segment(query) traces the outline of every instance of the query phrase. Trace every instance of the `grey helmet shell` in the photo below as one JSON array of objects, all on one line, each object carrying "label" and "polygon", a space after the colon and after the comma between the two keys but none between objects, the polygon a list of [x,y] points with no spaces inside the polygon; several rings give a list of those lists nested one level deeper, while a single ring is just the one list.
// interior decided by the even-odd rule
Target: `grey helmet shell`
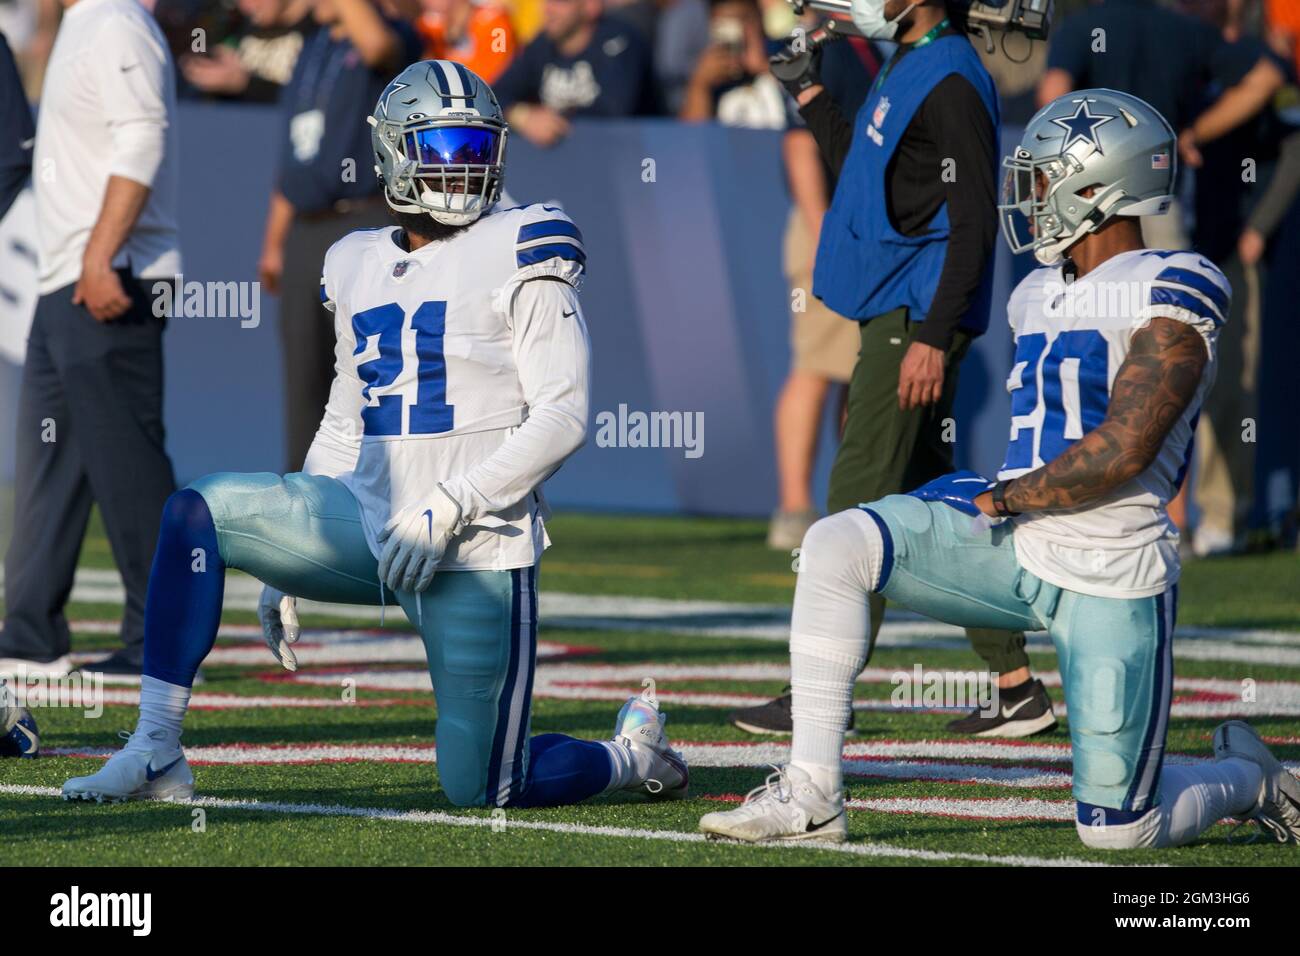
[{"label": "grey helmet shell", "polygon": [[999,214],[1003,235],[1014,253],[1031,249],[1042,265],[1058,264],[1069,247],[1113,217],[1166,214],[1173,200],[1177,167],[1176,135],[1164,117],[1146,102],[1130,94],[1107,89],[1089,89],[1068,93],[1039,110],[1028,123],[1020,143],[1003,163],[1004,175]]},{"label": "grey helmet shell", "polygon": [[[382,92],[369,119],[377,175],[382,181],[388,206],[399,212],[426,213],[438,222],[449,225],[471,224],[493,206],[501,194],[508,129],[499,103],[489,85],[463,65],[446,60],[428,60],[412,64],[395,77]],[[466,164],[422,164],[412,147],[414,133],[441,127],[475,127],[497,133],[495,155],[491,162]]]}]

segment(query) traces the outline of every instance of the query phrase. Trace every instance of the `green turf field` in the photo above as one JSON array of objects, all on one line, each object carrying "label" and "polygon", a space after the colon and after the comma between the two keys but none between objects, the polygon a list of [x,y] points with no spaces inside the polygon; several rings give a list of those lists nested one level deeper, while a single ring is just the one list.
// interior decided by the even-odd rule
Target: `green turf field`
[{"label": "green turf field", "polygon": [[[1226,824],[1190,848],[1105,855],[1083,848],[1070,821],[1068,738],[1064,726],[1021,747],[953,739],[944,732],[945,714],[904,712],[888,706],[892,670],[972,670],[978,661],[951,629],[891,621],[856,693],[858,731],[846,746],[851,841],[840,848],[757,847],[703,842],[696,833],[697,818],[762,782],[766,763],[782,760],[782,741],[750,738],[727,723],[730,706],[779,691],[785,679],[779,615],[794,591],[790,557],[765,550],[761,522],[570,515],[553,522],[554,547],[542,566],[543,618],[532,731],[607,738],[621,698],[640,690],[642,678],[653,678],[674,739],[692,760],[692,799],[668,805],[612,796],[576,808],[498,812],[457,810],[440,793],[431,749],[436,711],[413,637],[391,613],[383,633],[368,610],[349,617],[306,616],[297,676],[282,672],[260,641],[253,611],[231,609],[189,716],[185,738],[201,799],[195,804],[66,805],[53,794],[66,777],[87,772],[135,719],[131,688],[105,686],[110,703],[96,720],[73,708],[38,708],[45,757],[0,762],[0,831],[11,859],[30,864],[420,864],[961,865],[1034,861],[1295,866],[1300,847],[1228,844]],[[1184,572],[1170,754],[1208,757],[1210,732],[1225,709],[1251,720],[1293,767],[1300,757],[1300,557],[1280,553],[1193,563]],[[71,611],[78,652],[110,647],[118,614],[106,541],[92,530]],[[1033,669],[1051,679],[1057,665],[1049,644],[1031,644]],[[246,608],[253,583],[230,577]],[[1245,679],[1254,680],[1256,702],[1241,701]]]}]

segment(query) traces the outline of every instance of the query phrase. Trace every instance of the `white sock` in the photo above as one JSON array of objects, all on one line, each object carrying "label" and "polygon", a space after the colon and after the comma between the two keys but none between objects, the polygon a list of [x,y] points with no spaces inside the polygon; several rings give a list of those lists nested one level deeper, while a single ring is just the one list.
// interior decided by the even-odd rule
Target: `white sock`
[{"label": "white sock", "polygon": [[1161,771],[1158,806],[1138,820],[1125,825],[1093,826],[1078,822],[1077,830],[1082,841],[1089,846],[1102,849],[1148,848],[1177,846],[1192,842],[1197,836],[1224,817],[1244,815],[1256,807],[1263,780],[1261,769],[1251,761],[1238,758],[1227,758],[1210,764],[1182,765],[1165,765]]},{"label": "white sock", "polygon": [[841,757],[845,730],[852,707],[853,686],[867,659],[870,624],[868,596],[879,574],[883,543],[878,529],[870,517],[855,509],[824,518],[810,527],[801,547],[799,572],[792,616],[791,665],[793,738],[791,763],[805,771],[828,797],[842,790]]},{"label": "white sock", "polygon": [[793,733],[791,763],[808,773],[814,783],[829,797],[842,790],[841,758],[845,731],[851,710],[854,683],[865,663],[865,658],[845,652],[844,643],[800,634],[791,634],[791,672]]},{"label": "white sock", "polygon": [[140,714],[136,732],[146,734],[159,730],[163,731],[159,744],[161,749],[172,750],[179,748],[183,719],[187,710],[191,694],[191,688],[169,683],[149,676],[143,676],[141,682]]},{"label": "white sock", "polygon": [[1189,842],[1206,829],[1225,817],[1244,815],[1256,807],[1263,782],[1262,771],[1256,763],[1240,758],[1226,758],[1210,764],[1164,766],[1161,771],[1160,790],[1160,807],[1166,819],[1158,846],[1178,846]]},{"label": "white sock", "polygon": [[637,780],[638,768],[633,749],[616,741],[600,741],[601,744],[609,754],[611,766],[611,779],[604,792],[611,792],[621,790],[631,785]]},{"label": "white sock", "polygon": [[878,579],[883,548],[879,529],[864,512],[854,509],[826,517],[809,529],[800,549],[800,575],[794,591],[794,609],[790,619],[790,692],[794,696],[789,711],[794,723],[794,738],[790,747],[790,763],[804,771],[828,797],[845,788],[840,763],[844,742],[844,730],[853,707],[853,685],[867,662],[867,641],[871,631],[871,615],[866,599]]}]

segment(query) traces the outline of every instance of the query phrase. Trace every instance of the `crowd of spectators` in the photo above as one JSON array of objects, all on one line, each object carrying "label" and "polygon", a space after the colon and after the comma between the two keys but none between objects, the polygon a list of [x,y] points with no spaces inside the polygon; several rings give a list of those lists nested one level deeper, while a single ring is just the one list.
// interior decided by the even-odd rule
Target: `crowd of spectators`
[{"label": "crowd of spectators", "polygon": [[[460,61],[493,85],[506,108],[525,107],[514,114],[519,133],[539,144],[556,143],[572,118],[658,115],[756,128],[782,128],[797,119],[768,73],[767,59],[798,24],[787,0],[364,0],[388,20],[414,30],[422,56]],[[274,103],[290,80],[308,36],[319,29],[340,30],[332,15],[336,0],[141,0],[162,26],[177,66],[180,97]],[[1290,0],[1137,0],[1140,5],[1171,9],[1219,25],[1222,48],[1262,45],[1293,77],[1300,64],[1300,4]],[[60,14],[59,0],[0,0],[0,26],[16,56],[30,97],[35,101]],[[1004,121],[1022,122],[1033,109],[1035,89],[1047,66],[1045,53],[1051,48],[1056,71],[1063,57],[1055,38],[1049,46],[1038,44],[1023,62],[1000,51],[985,58],[1004,98]],[[1173,122],[1215,80],[1203,33],[1187,48],[1168,46],[1184,75]],[[1056,0],[1057,31],[1088,9],[1098,0]],[[1188,59],[1204,56],[1205,76],[1187,74]],[[1132,43],[1137,29],[1116,32],[1117,41]],[[1076,58],[1092,51],[1071,43]],[[1175,69],[1158,69],[1170,85]],[[1215,66],[1227,70],[1228,53]]]}]

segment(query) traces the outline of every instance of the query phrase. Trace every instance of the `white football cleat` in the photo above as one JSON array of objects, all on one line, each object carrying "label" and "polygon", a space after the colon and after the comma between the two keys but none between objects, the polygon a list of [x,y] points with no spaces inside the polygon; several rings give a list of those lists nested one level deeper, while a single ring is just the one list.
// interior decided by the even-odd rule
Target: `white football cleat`
[{"label": "white football cleat", "polygon": [[825,795],[804,771],[794,766],[786,766],[769,775],[765,784],[751,791],[741,806],[733,810],[712,812],[701,818],[698,828],[711,838],[724,837],[751,842],[770,840],[843,842],[847,837],[847,826],[842,794]]},{"label": "white football cleat", "polygon": [[1243,721],[1231,720],[1220,724],[1213,733],[1213,747],[1216,759],[1239,758],[1256,763],[1263,772],[1263,784],[1257,808],[1240,819],[1244,822],[1253,819],[1272,834],[1280,843],[1300,842],[1300,781],[1278,761],[1251,726]]},{"label": "white football cleat", "polygon": [[63,784],[62,795],[65,800],[88,800],[113,803],[128,800],[190,800],[194,791],[194,781],[183,752],[179,747],[168,750],[158,745],[163,732],[155,730],[152,735],[121,733],[127,740],[126,747],[111,756],[100,770],[88,776],[71,778]]},{"label": "white football cleat", "polygon": [[618,713],[612,743],[628,747],[636,770],[635,780],[623,789],[646,793],[658,799],[682,799],[687,797],[689,789],[689,771],[684,757],[672,748],[664,730],[666,716],[658,710],[657,700],[644,693],[640,696],[629,698]]}]

